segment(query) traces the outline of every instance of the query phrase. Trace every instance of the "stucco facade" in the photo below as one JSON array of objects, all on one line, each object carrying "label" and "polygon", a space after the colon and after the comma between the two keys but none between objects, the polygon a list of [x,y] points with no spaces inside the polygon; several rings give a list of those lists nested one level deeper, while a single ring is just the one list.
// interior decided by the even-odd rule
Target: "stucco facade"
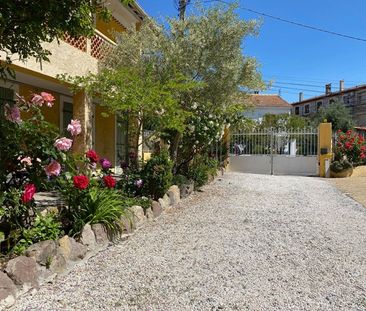
[{"label": "stucco facade", "polygon": [[[56,77],[61,74],[78,75],[84,75],[90,72],[97,73],[99,60],[107,49],[113,47],[115,33],[132,27],[138,28],[146,16],[143,10],[137,5],[124,6],[117,0],[111,0],[107,5],[113,16],[109,23],[97,19],[95,33],[92,38],[71,38],[66,35],[63,40],[43,44],[53,54],[49,57],[50,62],[37,63],[32,57],[25,62],[14,60],[12,66],[16,74],[16,79],[5,82],[0,82],[0,87],[13,90],[13,95],[17,93],[27,98],[31,97],[33,93],[44,91],[51,93],[56,99],[53,108],[43,109],[45,119],[60,128],[60,135],[64,135],[66,124],[71,118],[80,120],[82,125],[82,134],[75,142],[75,151],[82,153],[91,148],[95,148],[101,157],[106,157],[118,166],[123,159],[123,155],[127,157],[128,152],[128,144],[126,135],[120,131],[126,131],[127,126],[117,127],[117,116],[110,113],[106,117],[106,109],[98,104],[98,100],[89,97],[83,91],[73,95],[69,88]],[[126,140],[125,144],[120,142],[122,138]],[[125,150],[116,150],[121,147]]]},{"label": "stucco facade", "polygon": [[299,101],[292,104],[292,113],[296,115],[305,116],[309,116],[315,113],[322,107],[327,107],[333,103],[338,102],[342,103],[349,109],[353,119],[358,126],[366,126],[366,85],[355,86],[351,88],[343,89],[341,80],[339,91],[332,92],[329,88],[324,95],[311,98]]}]

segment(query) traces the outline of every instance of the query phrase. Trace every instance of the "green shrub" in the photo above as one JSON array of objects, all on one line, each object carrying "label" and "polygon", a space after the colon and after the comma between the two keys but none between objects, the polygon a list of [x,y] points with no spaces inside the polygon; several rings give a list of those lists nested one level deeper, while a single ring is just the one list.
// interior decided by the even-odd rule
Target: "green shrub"
[{"label": "green shrub", "polygon": [[173,177],[173,183],[174,185],[178,185],[179,187],[181,186],[189,183],[189,179],[186,176],[178,174]]},{"label": "green shrub", "polygon": [[70,233],[75,235],[80,233],[85,224],[102,224],[112,235],[121,230],[120,218],[127,215],[127,210],[122,194],[113,189],[92,187],[82,192],[82,196],[79,196],[79,201],[77,205],[73,202],[66,214],[66,219],[72,219],[72,227]]},{"label": "green shrub", "polygon": [[62,233],[61,226],[62,228],[61,222],[58,220],[56,215],[52,213],[48,213],[46,216],[38,215],[35,219],[34,225],[31,228],[22,230],[21,238],[13,248],[12,251],[13,253],[18,255],[23,253],[30,245],[39,242],[49,240],[57,240]]},{"label": "green shrub", "polygon": [[198,189],[200,188],[207,183],[211,175],[212,176],[216,176],[219,165],[218,161],[217,161],[206,156],[200,156],[199,158],[198,156],[190,167],[188,173],[188,177],[194,181],[195,188]]},{"label": "green shrub", "polygon": [[167,191],[172,184],[173,178],[172,170],[173,168],[173,164],[167,151],[163,149],[159,154],[153,155],[151,159],[148,161],[143,169],[142,173],[144,184],[143,191],[146,195],[151,197],[157,199],[163,196]]}]

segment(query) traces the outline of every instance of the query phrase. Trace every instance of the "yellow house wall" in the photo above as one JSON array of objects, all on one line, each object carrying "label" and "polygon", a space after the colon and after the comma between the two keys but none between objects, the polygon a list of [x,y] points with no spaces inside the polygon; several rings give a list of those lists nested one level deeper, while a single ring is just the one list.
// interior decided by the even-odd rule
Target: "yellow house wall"
[{"label": "yellow house wall", "polygon": [[[115,157],[115,132],[116,122],[114,114],[110,114],[106,108],[97,105],[95,109],[95,147],[96,151],[100,157],[104,157],[107,158],[114,164],[116,160]],[[102,113],[109,113],[108,117],[104,117]]]},{"label": "yellow house wall", "polygon": [[[32,98],[32,94],[37,93],[43,92],[43,91],[47,92],[51,94],[55,97],[54,105],[52,107],[42,106],[41,110],[45,118],[45,120],[53,124],[58,127],[60,127],[60,98],[59,94],[56,93],[48,90],[24,84],[20,84],[19,87],[19,93],[20,95],[25,97],[26,100],[30,100]],[[22,112],[22,117],[25,118],[29,117],[29,114]]]},{"label": "yellow house wall", "polygon": [[99,18],[97,18],[96,23],[96,29],[112,40],[115,40],[115,33],[117,32],[121,33],[122,32],[126,30],[112,18],[110,21],[106,22]]}]

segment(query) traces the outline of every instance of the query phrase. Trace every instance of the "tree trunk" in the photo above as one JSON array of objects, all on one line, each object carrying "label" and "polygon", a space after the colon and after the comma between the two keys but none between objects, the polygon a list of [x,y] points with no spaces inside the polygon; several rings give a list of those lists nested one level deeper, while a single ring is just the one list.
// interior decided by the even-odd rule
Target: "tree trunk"
[{"label": "tree trunk", "polygon": [[180,132],[176,132],[172,137],[172,140],[170,146],[170,155],[174,165],[173,169],[173,173],[175,174],[177,170],[177,166],[178,150],[182,135]]}]

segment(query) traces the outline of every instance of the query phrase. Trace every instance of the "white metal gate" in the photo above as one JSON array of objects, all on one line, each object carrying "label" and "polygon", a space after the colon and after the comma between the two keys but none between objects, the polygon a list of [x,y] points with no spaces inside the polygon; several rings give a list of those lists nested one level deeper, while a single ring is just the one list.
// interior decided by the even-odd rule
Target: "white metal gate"
[{"label": "white metal gate", "polygon": [[229,160],[230,166],[230,170],[242,172],[262,174],[291,175],[318,175],[318,160],[317,156],[318,150],[318,129],[308,128],[305,129],[287,130],[267,129],[250,132],[239,132],[231,135],[230,140],[230,156]]}]

